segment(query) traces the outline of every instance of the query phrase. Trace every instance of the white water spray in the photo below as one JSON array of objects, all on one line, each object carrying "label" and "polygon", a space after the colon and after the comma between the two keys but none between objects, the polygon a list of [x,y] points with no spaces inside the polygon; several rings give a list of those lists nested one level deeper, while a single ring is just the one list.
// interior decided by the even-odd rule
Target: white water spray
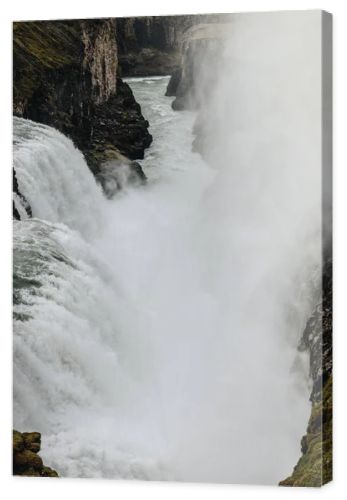
[{"label": "white water spray", "polygon": [[[138,79],[130,83],[148,121],[155,139],[142,164],[150,181],[146,186],[125,190],[113,200],[105,200],[81,156],[69,140],[51,128],[15,119],[15,166],[20,190],[32,207],[34,219],[15,222],[14,261],[15,272],[14,399],[15,426],[21,430],[40,430],[43,435],[43,459],[65,476],[112,477],[200,481],[277,483],[290,472],[300,453],[300,441],[309,415],[308,386],[302,360],[295,349],[310,310],[312,273],[320,265],[320,229],[315,158],[313,154],[314,137],[306,137],[305,156],[298,156],[294,117],[290,113],[288,127],[283,131],[282,107],[267,123],[255,121],[249,103],[260,113],[265,93],[243,94],[242,79],[251,70],[241,57],[249,55],[254,45],[250,38],[243,54],[238,44],[242,39],[232,40],[239,53],[238,69],[221,77],[210,110],[209,161],[216,169],[212,169],[191,149],[194,114],[189,112],[174,113],[164,95],[167,79]],[[262,86],[276,78],[277,52],[272,50],[265,59],[269,74],[263,74]],[[259,44],[270,27],[265,25],[253,42]],[[265,64],[259,48],[258,66]],[[284,142],[278,140],[277,132],[285,136]],[[223,107],[227,95],[234,97]],[[294,189],[300,181],[301,194]],[[226,84],[235,85],[226,93]]]}]

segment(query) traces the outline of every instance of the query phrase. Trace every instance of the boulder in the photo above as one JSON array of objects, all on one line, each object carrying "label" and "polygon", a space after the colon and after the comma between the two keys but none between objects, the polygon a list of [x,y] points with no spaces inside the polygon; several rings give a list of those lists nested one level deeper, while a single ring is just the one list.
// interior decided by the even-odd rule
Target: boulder
[{"label": "boulder", "polygon": [[57,472],[48,467],[44,466],[42,459],[38,454],[41,446],[41,434],[37,432],[29,432],[21,433],[17,430],[13,430],[13,474],[21,476],[42,477],[58,477]]}]

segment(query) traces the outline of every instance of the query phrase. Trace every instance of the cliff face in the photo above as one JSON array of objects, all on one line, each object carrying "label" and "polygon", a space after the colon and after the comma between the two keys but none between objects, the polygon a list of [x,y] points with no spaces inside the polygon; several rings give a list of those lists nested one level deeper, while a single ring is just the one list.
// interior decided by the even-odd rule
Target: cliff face
[{"label": "cliff face", "polygon": [[225,16],[221,15],[183,15],[181,16],[160,16],[144,17],[122,18],[117,18],[117,38],[119,58],[119,65],[123,76],[139,76],[162,75],[173,74],[181,65],[181,49],[185,32],[190,28],[196,24],[203,23],[212,23]]},{"label": "cliff face", "polygon": [[142,116],[140,107],[136,102],[129,86],[118,77],[118,56],[115,19],[97,20],[21,22],[13,24],[13,108],[14,114],[55,127],[71,138],[78,148],[83,152],[90,167],[94,173],[98,172],[101,164],[112,157],[112,150],[116,161],[120,153],[131,159],[142,158],[146,147],[150,144],[152,139],[148,131],[148,123]]},{"label": "cliff face", "polygon": [[117,65],[118,61],[117,56],[116,29],[114,20],[110,20],[103,22],[98,22],[98,25],[87,21],[81,21],[82,41],[84,46],[82,66],[85,73],[89,73],[91,78],[91,88],[93,101],[97,104],[101,104],[107,101],[117,91]]}]

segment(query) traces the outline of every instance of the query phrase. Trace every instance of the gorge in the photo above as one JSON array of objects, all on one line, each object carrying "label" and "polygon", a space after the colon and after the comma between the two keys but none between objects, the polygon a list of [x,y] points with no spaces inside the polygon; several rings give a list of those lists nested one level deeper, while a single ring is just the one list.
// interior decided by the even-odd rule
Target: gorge
[{"label": "gorge", "polygon": [[[42,434],[41,457],[62,476],[276,484],[288,475],[300,454],[300,441],[311,415],[310,395],[318,405],[322,403],[321,385],[330,382],[331,339],[327,341],[326,377],[322,383],[316,366],[310,365],[311,331],[319,332],[321,261],[320,181],[316,167],[319,160],[314,145],[319,123],[314,81],[318,70],[310,55],[319,40],[308,18],[299,20],[293,15],[290,22],[279,17],[257,24],[256,19],[234,16],[229,24],[223,23],[226,43],[215,42],[216,17],[192,19],[196,16],[20,23],[14,26],[14,358],[14,427],[20,431],[37,430]],[[199,78],[191,79],[184,66],[198,53]],[[327,331],[331,330],[330,304],[325,301]],[[178,82],[167,91],[171,74],[179,72]],[[305,32],[306,51],[300,50],[302,33]],[[319,482],[319,456],[313,482]],[[274,97],[269,92],[270,84],[279,90]],[[291,97],[284,105],[280,97],[285,93]],[[276,49],[271,45],[274,35],[279,41]],[[219,64],[211,60],[219,52]],[[252,77],[257,66],[256,85]]]}]

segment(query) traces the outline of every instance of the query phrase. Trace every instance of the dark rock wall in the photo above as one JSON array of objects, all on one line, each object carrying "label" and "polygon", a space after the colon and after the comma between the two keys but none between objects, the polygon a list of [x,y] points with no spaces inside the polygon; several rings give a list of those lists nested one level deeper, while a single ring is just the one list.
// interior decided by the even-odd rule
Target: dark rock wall
[{"label": "dark rock wall", "polygon": [[136,102],[129,86],[118,77],[118,53],[116,37],[116,19],[93,20],[22,22],[13,24],[13,114],[55,127],[71,138],[78,148],[84,153],[88,163],[94,173],[98,172],[100,164],[105,160],[104,150],[108,150],[108,160],[111,151],[115,149],[131,159],[142,158],[146,147],[151,143],[151,137],[148,131],[148,122],[142,117],[140,105]]}]

